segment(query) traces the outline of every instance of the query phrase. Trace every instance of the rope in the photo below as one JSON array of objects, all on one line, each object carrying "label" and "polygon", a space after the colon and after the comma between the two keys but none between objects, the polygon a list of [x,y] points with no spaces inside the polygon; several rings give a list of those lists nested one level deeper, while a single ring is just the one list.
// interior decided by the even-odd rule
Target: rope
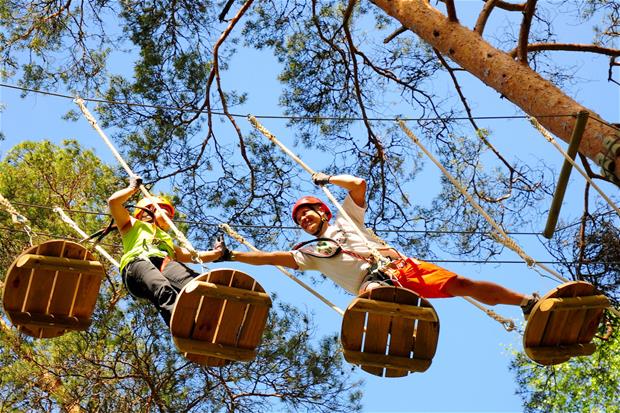
[{"label": "rope", "polygon": [[11,216],[12,222],[16,225],[22,227],[27,234],[29,238],[29,242],[30,246],[33,246],[33,235],[31,227],[28,225],[29,221],[25,216],[21,215],[7,199],[0,193],[0,204]]},{"label": "rope", "polygon": [[498,314],[489,308],[482,305],[474,299],[470,297],[466,296],[461,297],[471,304],[472,304],[484,312],[490,317],[501,324],[507,332],[515,331],[515,324],[513,320],[508,318],[503,317]]},{"label": "rope", "polygon": [[[326,187],[327,186],[321,186],[321,188],[330,201],[335,205],[340,213],[352,226],[357,233],[365,243],[371,254],[377,263],[382,263],[386,261],[386,258],[375,248],[369,244],[367,234],[364,234],[360,228],[343,208],[340,203]],[[281,150],[295,161],[305,170],[311,175],[317,173],[307,165],[296,155],[292,152],[262,125],[258,121],[254,116],[250,115],[248,117],[251,124],[266,137],[272,142],[282,149]]]},{"label": "rope", "polygon": [[496,240],[514,251],[531,267],[538,266],[546,271],[559,280],[564,282],[568,282],[568,280],[555,271],[537,262],[531,257],[526,254],[515,241],[511,239],[492,217],[490,217],[465,189],[450,173],[424,146],[420,141],[406,125],[403,121],[398,121],[399,125],[408,137],[415,143],[444,174],[449,180],[467,200],[486,220],[497,232],[497,234],[492,235]]},{"label": "rope", "polygon": [[[282,273],[305,289],[331,308],[342,316],[344,315],[344,311],[328,300],[319,293],[306,284],[297,277],[292,274],[282,266],[276,266]],[[260,250],[255,247],[239,234],[232,229],[229,225],[225,224],[220,224],[220,228],[222,229],[239,242],[245,245],[250,249],[254,251],[259,252]]]},{"label": "rope", "polygon": [[[530,267],[538,266],[559,280],[565,283],[570,281],[555,271],[530,257],[522,250],[514,240],[512,240],[469,194],[465,189],[437,160],[424,146],[420,141],[406,125],[403,121],[399,121],[399,126],[410,138],[429,158],[435,164],[470,203],[487,221],[498,233],[493,235],[496,240],[519,254]],[[608,308],[611,312],[620,317],[620,311],[611,306]]]},{"label": "rope", "polygon": [[[136,175],[122,157],[100,127],[98,126],[97,122],[85,105],[83,100],[79,97],[75,97],[74,101],[80,108],[82,112],[90,124],[95,129],[114,155],[120,164],[125,170],[130,177],[135,177]],[[193,247],[189,240],[185,236],[176,226],[154,199],[144,185],[140,185],[139,189],[146,198],[150,200],[174,233],[180,242],[190,253],[194,262],[202,263],[197,252]]]},{"label": "rope", "polygon": [[[58,207],[54,207],[53,210],[60,215],[61,219],[75,230],[79,235],[85,238],[89,236],[82,230],[80,228],[68,215],[66,215],[62,208]],[[99,245],[96,245],[95,249],[111,263],[117,268],[119,268],[120,264],[104,249]]]},{"label": "rope", "polygon": [[[238,118],[245,117],[248,115],[233,113],[228,114],[221,110],[214,110],[206,109],[202,110],[180,107],[163,105],[149,104],[127,101],[117,101],[94,98],[84,98],[83,101],[113,105],[124,105],[133,107],[137,107],[175,111],[186,113],[210,113],[214,115],[228,115]],[[256,118],[265,119],[301,120],[356,121],[365,121],[392,122],[398,120],[397,118],[361,117],[307,116],[264,115],[256,115]],[[528,118],[524,115],[497,115],[493,116],[451,117],[429,117],[407,118],[399,118],[408,121],[453,121],[474,119],[478,120],[521,119]],[[74,96],[60,93],[43,91],[38,89],[28,88],[8,84],[4,83],[0,83],[1,87],[50,96],[59,98],[74,99]],[[547,115],[537,115],[538,118],[572,117],[574,114],[563,114],[562,113]],[[619,129],[612,125],[601,120],[598,121],[612,128]]]},{"label": "rope", "polygon": [[616,205],[593,181],[588,175],[561,147],[553,137],[534,117],[530,117],[529,119],[532,125],[542,134],[544,138],[554,146],[565,158],[585,179],[603,198],[615,211],[620,216],[620,209]]}]

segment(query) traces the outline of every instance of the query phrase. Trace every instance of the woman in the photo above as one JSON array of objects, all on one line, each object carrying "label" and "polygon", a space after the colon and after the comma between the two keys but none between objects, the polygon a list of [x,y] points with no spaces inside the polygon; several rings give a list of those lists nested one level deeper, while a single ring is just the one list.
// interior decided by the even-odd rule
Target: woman
[{"label": "woman", "polygon": [[[199,274],[181,263],[192,261],[192,256],[187,249],[174,245],[171,237],[167,232],[169,225],[150,199],[144,198],[138,202],[133,217],[123,204],[138,190],[141,183],[141,178],[132,178],[128,187],[114,193],[108,200],[109,209],[117,226],[122,238],[124,253],[121,259],[120,268],[123,280],[129,292],[135,297],[148,299],[158,310],[165,322],[169,325],[178,293],[186,284]],[[217,245],[215,250],[198,252],[198,258],[203,262],[211,262],[222,256],[222,247]],[[174,206],[168,201],[160,197],[152,197],[169,218],[173,218],[175,211]]]}]

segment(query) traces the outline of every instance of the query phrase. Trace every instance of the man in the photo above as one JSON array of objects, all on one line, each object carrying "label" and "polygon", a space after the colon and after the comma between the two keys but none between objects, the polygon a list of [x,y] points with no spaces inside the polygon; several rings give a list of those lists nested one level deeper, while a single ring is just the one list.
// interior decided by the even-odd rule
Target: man
[{"label": "man", "polygon": [[[492,282],[471,280],[430,263],[402,256],[398,251],[374,241],[364,226],[364,216],[366,208],[366,183],[363,179],[349,175],[330,176],[320,173],[313,175],[313,182],[318,185],[334,184],[348,190],[348,195],[342,203],[343,208],[361,230],[369,235],[363,240],[348,220],[339,214],[332,225],[330,221],[332,214],[326,204],[317,198],[309,196],[299,198],[292,210],[293,220],[307,233],[318,238],[311,249],[298,247],[291,251],[259,252],[224,252],[224,259],[255,265],[278,265],[301,270],[318,270],[350,293],[357,294],[380,285],[397,285],[411,290],[425,298],[439,298],[459,296],[469,296],[487,305],[504,304],[521,306],[526,318],[538,298],[517,293]],[[369,245],[385,256],[393,261],[386,266],[381,266],[374,260]]]}]

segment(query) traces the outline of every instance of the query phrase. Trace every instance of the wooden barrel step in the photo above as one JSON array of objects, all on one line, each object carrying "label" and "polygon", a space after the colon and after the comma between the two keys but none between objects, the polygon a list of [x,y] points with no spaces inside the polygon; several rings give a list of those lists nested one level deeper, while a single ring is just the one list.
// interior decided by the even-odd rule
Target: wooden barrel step
[{"label": "wooden barrel step", "polygon": [[398,377],[405,376],[411,372],[423,372],[429,368],[437,346],[439,330],[439,321],[436,313],[430,303],[410,290],[394,287],[378,287],[361,295],[350,303],[343,317],[341,336],[344,358],[350,363],[360,365],[363,370],[381,377]]},{"label": "wooden barrel step", "polygon": [[59,336],[68,331],[84,330],[89,327],[96,303],[102,279],[105,275],[104,268],[85,247],[79,244],[65,240],[51,240],[28,248],[16,258],[7,271],[3,296],[3,307],[12,323],[23,333],[38,338],[50,338]]},{"label": "wooden barrel step", "polygon": [[604,310],[609,304],[609,300],[598,292],[593,285],[582,281],[564,283],[554,289],[541,298],[529,315],[524,334],[524,351],[534,361],[543,365],[553,365],[568,361],[571,357],[592,355],[596,348],[591,342],[597,331],[598,326],[603,316]]},{"label": "wooden barrel step", "polygon": [[250,361],[256,357],[256,349],[261,339],[271,305],[271,299],[257,281],[243,272],[231,269],[217,269],[197,277],[183,288],[178,297],[171,319],[171,333],[176,346],[185,357],[196,363],[209,366],[222,366],[231,361]]}]

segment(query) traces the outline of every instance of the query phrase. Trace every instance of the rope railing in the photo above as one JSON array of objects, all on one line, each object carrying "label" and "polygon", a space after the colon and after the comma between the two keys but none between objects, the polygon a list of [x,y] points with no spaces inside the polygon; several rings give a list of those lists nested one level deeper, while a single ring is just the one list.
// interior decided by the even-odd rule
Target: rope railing
[{"label": "rope railing", "polygon": [[[403,121],[397,122],[403,131],[425,154],[442,172],[446,177],[465,198],[487,221],[498,233],[494,235],[494,239],[516,252],[531,268],[538,267],[545,271],[560,281],[565,283],[570,281],[563,277],[557,272],[543,264],[538,262],[528,255],[525,252],[513,239],[508,236],[492,217],[480,206],[460,183],[450,173],[427,149],[415,135],[406,125]],[[609,310],[620,317],[620,310],[610,306]]]},{"label": "rope railing", "polygon": [[[60,216],[63,221],[67,224],[77,233],[83,238],[87,238],[89,235],[80,228],[75,221],[74,221],[66,214],[62,208],[58,207],[54,207],[53,210]],[[99,245],[95,245],[95,249],[103,256],[113,265],[117,268],[121,268],[119,262],[110,255],[104,248]]]},{"label": "rope railing", "polygon": [[0,204],[11,216],[12,222],[17,225],[23,228],[29,238],[29,242],[30,246],[33,246],[33,233],[31,228],[29,225],[29,220],[24,216],[18,212],[8,199],[7,199],[0,193]]},{"label": "rope railing", "polygon": [[[131,178],[137,176],[131,169],[101,128],[99,126],[95,118],[86,107],[84,101],[80,97],[76,97],[74,101],[80,108],[85,117],[91,125],[98,133],[119,163]],[[185,236],[176,226],[173,222],[158,204],[151,194],[149,192],[144,185],[140,185],[139,188],[145,198],[149,199],[173,232],[182,245],[190,252],[192,259],[196,262],[201,262],[198,254],[190,242]]]}]

